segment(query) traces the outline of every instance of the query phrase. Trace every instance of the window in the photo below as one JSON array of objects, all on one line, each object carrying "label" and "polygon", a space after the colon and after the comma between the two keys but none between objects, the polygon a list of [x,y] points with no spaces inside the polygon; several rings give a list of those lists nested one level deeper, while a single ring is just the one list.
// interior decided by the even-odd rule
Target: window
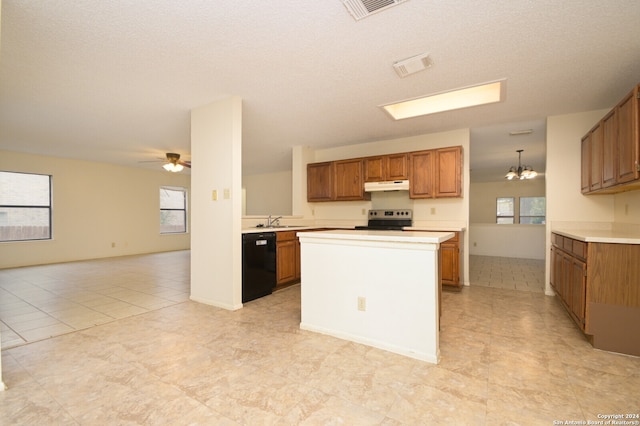
[{"label": "window", "polygon": [[514,224],[514,211],[515,197],[501,197],[497,199],[497,215],[496,224]]},{"label": "window", "polygon": [[187,233],[187,193],[185,188],[171,187],[160,187],[160,233]]},{"label": "window", "polygon": [[0,241],[18,241],[51,239],[51,176],[45,175],[0,171]]},{"label": "window", "polygon": [[521,224],[545,224],[546,210],[546,201],[545,197],[520,197],[520,205],[519,220]]}]

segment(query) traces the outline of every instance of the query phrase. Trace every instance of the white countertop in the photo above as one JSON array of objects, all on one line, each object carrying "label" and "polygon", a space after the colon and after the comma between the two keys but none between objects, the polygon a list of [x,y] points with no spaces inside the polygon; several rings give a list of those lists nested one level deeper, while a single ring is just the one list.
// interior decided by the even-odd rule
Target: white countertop
[{"label": "white countertop", "polygon": [[629,244],[640,244],[640,232],[627,232],[608,230],[575,229],[574,229],[555,229],[551,232],[581,241],[587,242],[604,243]]},{"label": "white countertop", "polygon": [[403,230],[408,231],[418,231],[439,232],[462,232],[466,229],[464,227],[454,226],[413,226],[409,227],[404,227]]},{"label": "white countertop", "polygon": [[[241,229],[243,234],[250,233],[281,232],[280,231],[308,230],[313,229],[324,229],[329,228],[334,229],[339,228],[345,230],[354,230],[354,227],[347,226],[343,227],[329,226],[320,226],[316,225],[312,226],[294,226],[289,225],[287,226],[282,226],[270,228],[266,227],[254,227]],[[461,232],[465,230],[465,227],[449,226],[413,226],[409,227],[402,227],[403,231],[428,232]],[[392,231],[382,231],[385,232],[394,232]]]},{"label": "white countertop", "polygon": [[242,234],[253,233],[262,233],[272,232],[291,231],[300,230],[315,229],[319,229],[324,227],[314,226],[282,226],[278,227],[258,227],[246,228],[242,229]]},{"label": "white countertop", "polygon": [[335,239],[356,240],[368,241],[404,242],[427,243],[441,243],[450,239],[456,236],[451,232],[395,231],[359,230],[328,230],[330,231],[306,232],[297,236],[304,238]]}]

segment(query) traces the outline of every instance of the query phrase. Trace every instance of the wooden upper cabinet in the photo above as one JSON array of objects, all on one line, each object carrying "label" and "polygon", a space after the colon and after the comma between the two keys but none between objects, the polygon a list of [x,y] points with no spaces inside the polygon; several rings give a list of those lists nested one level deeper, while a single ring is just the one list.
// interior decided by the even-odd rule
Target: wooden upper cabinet
[{"label": "wooden upper cabinet", "polygon": [[455,146],[457,147],[443,148],[435,150],[435,182],[434,195],[436,198],[455,197],[461,197],[462,193],[462,146]]},{"label": "wooden upper cabinet", "polygon": [[410,190],[409,192],[410,198],[433,198],[434,162],[434,153],[431,149],[427,151],[423,151],[413,152],[409,154],[409,170]]},{"label": "wooden upper cabinet", "polygon": [[618,146],[617,161],[618,165],[617,178],[617,183],[626,183],[638,179],[639,143],[640,136],[638,126],[639,128],[640,114],[638,104],[640,101],[638,98],[638,86],[633,91],[626,96],[617,107],[618,123]]},{"label": "wooden upper cabinet", "polygon": [[320,163],[307,164],[307,198],[308,202],[333,201],[370,200],[371,192],[364,192],[364,182],[409,180],[409,198],[435,198],[462,197],[462,146],[437,149],[342,160]]},{"label": "wooden upper cabinet", "polygon": [[405,152],[401,154],[397,154],[387,155],[386,158],[385,173],[386,171],[386,180],[404,180],[408,179],[408,156]]},{"label": "wooden upper cabinet", "polygon": [[583,137],[581,141],[581,193],[587,193],[590,191],[591,155],[591,133],[589,133]]},{"label": "wooden upper cabinet", "polygon": [[591,191],[597,190],[602,188],[602,179],[603,161],[602,156],[603,138],[602,125],[600,123],[591,130],[591,139],[590,148],[591,152],[590,157],[590,173],[589,186]]},{"label": "wooden upper cabinet", "polygon": [[408,155],[405,153],[381,156],[369,157],[364,158],[364,182],[373,182],[397,180],[404,180],[408,179]]},{"label": "wooden upper cabinet", "polygon": [[458,197],[462,196],[462,146],[450,147],[424,151],[413,152],[409,154],[409,166],[410,198],[437,198]]},{"label": "wooden upper cabinet", "polygon": [[364,182],[377,182],[385,180],[385,156],[377,156],[375,157],[368,157],[364,159]]},{"label": "wooden upper cabinet", "polygon": [[582,140],[582,165],[581,169],[582,175],[581,187],[582,193],[615,193],[629,190],[640,189],[640,110],[639,85],[624,97]]},{"label": "wooden upper cabinet", "polygon": [[601,126],[603,139],[602,144],[602,187],[606,188],[616,184],[617,166],[618,127],[617,122],[618,120],[617,109],[614,109],[603,118]]},{"label": "wooden upper cabinet", "polygon": [[334,170],[334,162],[325,162],[323,163],[315,163],[307,165],[307,199],[310,202],[325,201],[331,201],[335,199]]},{"label": "wooden upper cabinet", "polygon": [[364,193],[363,159],[353,159],[349,160],[334,161],[335,173],[335,200],[362,200],[369,195]]}]

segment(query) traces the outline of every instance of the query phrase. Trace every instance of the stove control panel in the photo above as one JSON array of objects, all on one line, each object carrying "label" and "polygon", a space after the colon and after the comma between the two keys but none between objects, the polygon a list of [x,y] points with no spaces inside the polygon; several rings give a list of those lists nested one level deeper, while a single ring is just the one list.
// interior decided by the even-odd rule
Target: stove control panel
[{"label": "stove control panel", "polygon": [[408,209],[392,210],[387,210],[378,209],[374,210],[369,210],[368,215],[369,220],[375,219],[376,220],[384,220],[386,219],[393,220],[404,219],[402,220],[412,219],[412,210]]}]

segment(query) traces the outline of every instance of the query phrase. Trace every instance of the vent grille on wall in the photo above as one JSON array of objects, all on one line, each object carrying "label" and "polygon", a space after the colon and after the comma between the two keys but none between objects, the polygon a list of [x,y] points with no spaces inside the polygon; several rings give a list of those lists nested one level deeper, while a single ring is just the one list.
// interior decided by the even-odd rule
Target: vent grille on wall
[{"label": "vent grille on wall", "polygon": [[423,54],[417,55],[394,63],[393,66],[396,72],[401,78],[406,76],[426,69],[432,66],[432,62],[427,52]]},{"label": "vent grille on wall", "polygon": [[359,20],[369,16],[374,13],[378,12],[407,1],[409,0],[343,0],[343,3],[355,20]]}]

